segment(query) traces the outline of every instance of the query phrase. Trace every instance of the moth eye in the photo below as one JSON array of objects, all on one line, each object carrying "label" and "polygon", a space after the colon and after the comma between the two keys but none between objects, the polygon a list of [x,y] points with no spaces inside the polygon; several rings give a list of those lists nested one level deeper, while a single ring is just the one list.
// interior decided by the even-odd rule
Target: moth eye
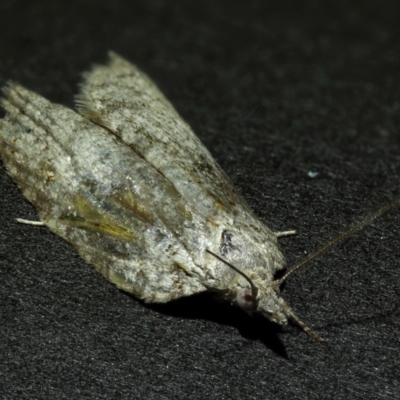
[{"label": "moth eye", "polygon": [[240,289],[237,294],[236,299],[238,306],[247,312],[252,312],[256,310],[257,306],[257,302],[255,298],[254,298],[250,289],[244,288],[245,289]]}]

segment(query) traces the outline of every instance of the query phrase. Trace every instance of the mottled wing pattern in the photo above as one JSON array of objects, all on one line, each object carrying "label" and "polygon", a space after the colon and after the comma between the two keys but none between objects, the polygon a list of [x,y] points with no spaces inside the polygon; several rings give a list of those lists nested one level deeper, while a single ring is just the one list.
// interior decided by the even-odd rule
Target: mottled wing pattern
[{"label": "mottled wing pattern", "polygon": [[187,124],[149,78],[135,66],[111,51],[108,65],[98,65],[84,75],[84,81],[81,87],[81,92],[77,97],[77,108],[80,113],[99,124],[105,126],[113,132],[158,170],[164,176],[171,181],[187,202],[196,212],[207,218],[218,215],[231,219],[243,213],[253,214],[242,198],[236,191],[229,179]]},{"label": "mottled wing pattern", "polygon": [[[198,230],[200,246],[192,248],[191,256],[197,265],[213,270],[213,275],[219,279],[218,287],[223,287],[235,272],[220,267],[218,273],[209,264],[210,258],[204,265],[204,251],[206,247],[217,252],[243,269],[264,268],[270,280],[275,272],[284,267],[284,259],[277,246],[276,235],[257,219],[247,204],[235,189],[229,179],[187,124],[149,78],[135,66],[114,53],[110,53],[110,62],[105,65],[98,65],[85,74],[80,93],[77,97],[77,107],[79,112],[99,125],[104,126],[112,132],[170,181],[196,216],[203,221],[203,227]],[[183,236],[182,241],[187,243],[189,239]]]},{"label": "mottled wing pattern", "polygon": [[[202,283],[205,271],[192,263],[190,251],[178,238],[184,236],[191,241],[191,235],[199,228],[197,220],[170,181],[140,155],[106,130],[71,110],[51,103],[40,96],[12,83],[4,91],[5,97],[1,103],[8,115],[0,122],[0,154],[9,173],[38,211],[41,220],[53,231],[74,245],[82,256],[111,281],[123,289],[149,301],[165,301],[206,290]],[[195,237],[191,245],[196,246]]]}]

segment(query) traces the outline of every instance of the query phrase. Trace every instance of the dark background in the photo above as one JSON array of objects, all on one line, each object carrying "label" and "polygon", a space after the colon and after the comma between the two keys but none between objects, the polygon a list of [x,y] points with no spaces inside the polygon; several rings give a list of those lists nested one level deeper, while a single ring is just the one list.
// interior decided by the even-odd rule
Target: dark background
[{"label": "dark background", "polygon": [[[261,219],[274,230],[298,229],[298,236],[280,240],[290,266],[356,221],[400,193],[400,5],[398,1],[175,1],[8,1],[0,3],[0,84],[12,79],[56,102],[72,106],[81,73],[95,63],[104,62],[109,48],[119,53],[149,73],[208,148]],[[0,165],[0,398],[5,399],[134,399],[234,399],[399,398],[400,288],[399,208],[395,208],[288,281],[283,294],[300,317],[327,340],[320,346],[295,327],[281,328],[203,295],[162,306],[148,306],[115,288],[85,263],[69,245],[45,229],[16,224],[15,217],[37,219],[35,212]],[[315,179],[308,176],[309,171],[320,173]]]}]

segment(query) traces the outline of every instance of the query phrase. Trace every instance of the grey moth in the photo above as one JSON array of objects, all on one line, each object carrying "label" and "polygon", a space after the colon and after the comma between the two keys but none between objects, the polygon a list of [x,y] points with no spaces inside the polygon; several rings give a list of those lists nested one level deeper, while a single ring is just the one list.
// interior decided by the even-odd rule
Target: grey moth
[{"label": "grey moth", "polygon": [[72,244],[86,261],[118,287],[148,302],[164,302],[206,291],[217,292],[225,299],[236,304],[246,311],[260,313],[273,322],[284,325],[291,319],[317,340],[322,339],[302,323],[281,296],[279,287],[285,277],[275,281],[275,274],[286,266],[277,238],[294,232],[274,232],[259,221],[225,174],[187,124],[149,78],[136,67],[116,54],[111,52],[109,64],[96,66],[85,74],[76,103],[78,112],[53,103],[15,83],[7,84],[1,104],[7,114],[0,122],[0,152],[4,165],[25,196],[36,208],[42,224]]}]

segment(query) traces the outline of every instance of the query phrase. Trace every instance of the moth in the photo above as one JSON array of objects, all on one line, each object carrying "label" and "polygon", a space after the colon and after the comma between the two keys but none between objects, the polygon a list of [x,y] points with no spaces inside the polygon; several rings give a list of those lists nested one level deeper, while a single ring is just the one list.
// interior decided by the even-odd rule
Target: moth
[{"label": "moth", "polygon": [[258,312],[279,325],[294,321],[316,340],[323,340],[299,319],[281,296],[280,285],[294,270],[290,270],[282,279],[273,279],[286,265],[278,244],[278,238],[294,232],[274,232],[258,220],[248,205],[235,189],[229,179],[190,128],[150,79],[136,67],[115,53],[111,53],[107,65],[98,65],[85,74],[76,100],[77,112],[53,103],[15,83],[9,83],[3,90],[4,96],[1,103],[6,112],[5,118],[0,121],[0,153],[6,169],[28,200],[36,207],[40,220],[35,224],[44,225],[73,245],[84,259],[119,288],[147,302],[164,302],[206,291],[216,292],[249,313]]}]

